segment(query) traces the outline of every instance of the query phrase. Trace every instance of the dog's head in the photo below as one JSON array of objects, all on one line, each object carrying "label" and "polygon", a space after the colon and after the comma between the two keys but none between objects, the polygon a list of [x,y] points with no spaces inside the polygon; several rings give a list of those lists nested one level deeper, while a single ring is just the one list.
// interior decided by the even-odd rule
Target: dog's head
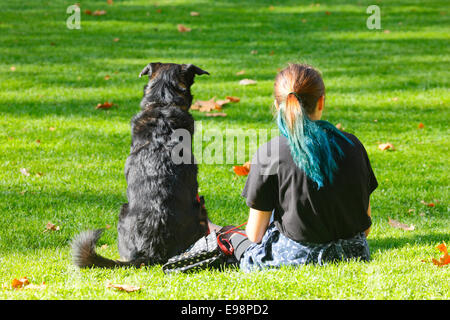
[{"label": "dog's head", "polygon": [[174,105],[186,110],[190,108],[193,98],[190,91],[190,88],[194,82],[195,75],[209,74],[208,72],[192,64],[183,64],[163,63],[157,62],[155,63],[150,63],[143,69],[139,75],[139,77],[146,75],[148,76],[149,80],[148,84],[144,86],[144,96],[141,102],[141,108],[143,109],[151,104]]}]

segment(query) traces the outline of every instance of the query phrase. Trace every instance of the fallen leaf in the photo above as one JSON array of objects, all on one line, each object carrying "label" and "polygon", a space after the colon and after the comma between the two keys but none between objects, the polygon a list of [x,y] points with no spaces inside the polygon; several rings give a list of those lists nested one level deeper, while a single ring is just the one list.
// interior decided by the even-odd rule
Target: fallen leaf
[{"label": "fallen leaf", "polygon": [[107,0],[107,2],[109,5],[113,5],[113,0]]},{"label": "fallen leaf", "polygon": [[199,12],[191,11],[190,14],[192,16],[199,16],[200,15]]},{"label": "fallen leaf", "polygon": [[389,34],[390,32],[391,31],[387,29],[383,31],[384,33]]},{"label": "fallen leaf", "polygon": [[240,98],[238,97],[230,96],[226,96],[226,99],[230,100],[230,102],[235,103],[240,102]]},{"label": "fallen leaf", "polygon": [[101,249],[105,249],[108,248],[108,244],[103,244],[101,247]]},{"label": "fallen leaf", "polygon": [[49,127],[49,131],[54,131],[57,130],[53,127]]},{"label": "fallen leaf", "polygon": [[241,85],[253,85],[257,83],[257,81],[250,79],[243,79],[238,83]]},{"label": "fallen leaf", "polygon": [[421,203],[429,207],[435,207],[435,203],[432,202],[428,203],[423,200],[421,200]]},{"label": "fallen leaf", "polygon": [[95,109],[107,109],[111,108],[114,104],[109,102],[104,102],[102,105],[101,103],[97,104],[97,105]]},{"label": "fallen leaf", "polygon": [[106,13],[106,11],[104,10],[97,10],[93,12],[92,15],[94,16],[98,16],[105,15]]},{"label": "fallen leaf", "polygon": [[18,280],[17,278],[13,279],[11,283],[11,287],[15,289],[23,288],[25,286],[29,284],[29,279],[28,281],[27,277],[23,277],[23,278]]},{"label": "fallen leaf", "polygon": [[215,99],[215,97],[214,97],[209,100],[205,101],[199,100],[194,103],[191,107],[192,110],[197,110],[201,112],[209,112],[215,110],[221,110],[221,106],[220,106],[214,101]]},{"label": "fallen leaf", "polygon": [[111,225],[107,224],[105,227],[105,229],[110,229],[111,227]]},{"label": "fallen leaf", "polygon": [[41,142],[38,138],[35,142],[38,144],[42,143]]},{"label": "fallen leaf", "polygon": [[14,72],[15,70],[16,72],[16,67],[15,66],[11,66],[10,69],[10,70]]},{"label": "fallen leaf", "polygon": [[419,129],[423,129],[425,127],[423,123],[419,123],[418,127]]},{"label": "fallen leaf", "polygon": [[110,80],[111,78],[111,76],[107,75],[105,75],[104,80]]},{"label": "fallen leaf", "polygon": [[389,225],[395,228],[403,229],[403,230],[407,231],[411,231],[415,229],[414,225],[409,226],[398,221],[394,220],[389,217],[388,216],[389,222],[388,220]]},{"label": "fallen leaf", "polygon": [[85,10],[84,13],[88,15],[92,15],[92,11],[90,10]]},{"label": "fallen leaf", "polygon": [[379,144],[378,149],[380,149],[382,151],[389,150],[394,151],[395,149],[395,147],[390,143],[381,143],[383,144]]},{"label": "fallen leaf", "polygon": [[42,172],[38,172],[34,175],[37,177],[42,177],[44,174]]},{"label": "fallen leaf", "polygon": [[343,127],[341,123],[337,123],[339,124],[336,124],[336,128],[341,131],[346,129],[344,128]]},{"label": "fallen leaf", "polygon": [[440,260],[437,260],[433,258],[432,259],[433,264],[437,265],[437,266],[441,267],[445,265],[450,264],[450,257],[445,243],[444,242],[435,247],[437,249],[444,254],[438,259]]},{"label": "fallen leaf", "polygon": [[114,38],[113,41],[115,42],[117,42],[121,39],[119,38]]},{"label": "fallen leaf", "polygon": [[331,12],[327,11],[325,11],[326,16],[327,15],[331,15]]},{"label": "fallen leaf", "polygon": [[242,70],[238,72],[237,71],[236,75],[244,75],[245,74],[245,70]]},{"label": "fallen leaf", "polygon": [[228,115],[225,113],[205,113],[205,116],[210,117],[225,117]]},{"label": "fallen leaf", "polygon": [[118,284],[113,284],[109,283],[105,286],[108,288],[114,288],[120,291],[132,292],[137,291],[141,289],[140,287],[128,285]]},{"label": "fallen leaf", "polygon": [[302,19],[302,21],[301,19],[302,23],[306,23],[307,21],[307,19]]},{"label": "fallen leaf", "polygon": [[23,175],[28,176],[30,176],[30,174],[27,170],[26,168],[21,168],[20,171]]},{"label": "fallen leaf", "polygon": [[53,224],[54,223],[48,222],[46,226],[46,230],[44,230],[44,232],[51,231],[56,231],[60,230],[60,227]]},{"label": "fallen leaf", "polygon": [[222,106],[231,102],[231,100],[227,99],[223,99],[225,100],[217,100],[216,103],[221,109],[222,107]]},{"label": "fallen leaf", "polygon": [[191,28],[187,28],[187,27],[181,24],[178,24],[177,27],[178,31],[181,32],[190,32],[191,30]]},{"label": "fallen leaf", "polygon": [[247,176],[250,171],[250,162],[246,162],[241,166],[233,166],[233,169],[236,174],[240,176]]},{"label": "fallen leaf", "polygon": [[254,55],[258,54],[258,51],[257,50],[253,50],[250,52],[253,56]]}]

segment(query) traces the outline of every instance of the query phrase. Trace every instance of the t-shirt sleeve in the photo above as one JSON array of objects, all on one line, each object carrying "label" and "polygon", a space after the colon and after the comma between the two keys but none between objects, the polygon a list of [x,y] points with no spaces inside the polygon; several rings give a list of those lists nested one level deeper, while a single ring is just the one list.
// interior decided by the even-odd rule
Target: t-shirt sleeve
[{"label": "t-shirt sleeve", "polygon": [[365,160],[368,173],[368,192],[369,196],[378,186],[378,183],[371,165],[367,152],[362,143],[360,143],[361,145],[362,150],[364,159]]},{"label": "t-shirt sleeve", "polygon": [[249,174],[246,181],[243,191],[241,195],[246,199],[247,206],[254,209],[262,211],[272,211],[275,207],[278,194],[276,179],[278,177],[274,174],[268,174],[267,165],[262,164],[258,161],[256,153],[252,160]]}]

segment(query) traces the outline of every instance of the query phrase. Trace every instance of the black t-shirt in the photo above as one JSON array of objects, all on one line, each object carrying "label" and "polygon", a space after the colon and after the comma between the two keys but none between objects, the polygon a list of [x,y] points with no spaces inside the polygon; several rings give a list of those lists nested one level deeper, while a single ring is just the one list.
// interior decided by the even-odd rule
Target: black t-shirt
[{"label": "black t-shirt", "polygon": [[343,133],[352,141],[353,145],[341,138],[336,138],[344,154],[342,158],[336,160],[338,167],[333,176],[333,183],[326,182],[319,190],[316,183],[306,176],[305,172],[294,163],[287,140],[284,136],[278,136],[260,147],[252,159],[250,171],[242,195],[246,200],[247,205],[252,208],[263,211],[274,211],[274,222],[279,231],[292,240],[316,243],[324,243],[339,239],[347,239],[371,227],[371,220],[367,213],[370,195],[376,188],[378,184],[370,164],[367,153],[363,145],[353,134]]}]

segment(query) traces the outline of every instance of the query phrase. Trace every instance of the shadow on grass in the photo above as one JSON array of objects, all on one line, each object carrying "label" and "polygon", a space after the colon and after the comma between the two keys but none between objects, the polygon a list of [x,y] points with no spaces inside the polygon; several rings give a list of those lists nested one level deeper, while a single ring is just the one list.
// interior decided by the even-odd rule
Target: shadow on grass
[{"label": "shadow on grass", "polygon": [[372,238],[367,239],[371,252],[382,251],[386,251],[394,249],[399,249],[406,246],[421,245],[437,245],[448,238],[449,235],[447,233],[437,232],[432,232],[432,231],[425,234],[413,234],[409,236],[399,237]]}]

